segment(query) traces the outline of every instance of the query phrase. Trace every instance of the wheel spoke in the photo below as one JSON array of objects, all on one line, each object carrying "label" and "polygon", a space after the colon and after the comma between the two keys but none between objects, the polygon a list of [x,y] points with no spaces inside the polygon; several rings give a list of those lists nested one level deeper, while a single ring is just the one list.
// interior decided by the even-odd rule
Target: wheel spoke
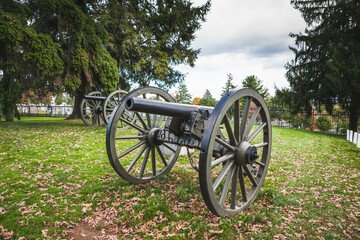
[{"label": "wheel spoke", "polygon": [[252,132],[247,139],[248,142],[251,142],[261,131],[266,125],[267,123],[265,122],[263,123]]},{"label": "wheel spoke", "polygon": [[124,118],[120,117],[119,119],[124,122],[136,129],[144,133],[145,133],[145,130],[133,123],[129,121]]},{"label": "wheel spoke", "polygon": [[248,168],[247,164],[246,166],[245,164],[243,167],[247,175],[252,183],[255,187],[259,185],[257,183],[256,181]]},{"label": "wheel spoke", "polygon": [[268,145],[268,143],[261,143],[253,145],[257,148],[263,147]]},{"label": "wheel spoke", "polygon": [[163,143],[163,146],[167,147],[169,149],[175,153],[177,151],[165,143]]},{"label": "wheel spoke", "polygon": [[146,113],[147,123],[147,125],[151,128],[152,127],[151,122],[152,122],[151,119],[150,114]]},{"label": "wheel spoke", "polygon": [[146,137],[143,135],[139,136],[135,135],[137,136],[129,136],[115,137],[115,140],[119,140],[130,139],[143,139]]},{"label": "wheel spoke", "polygon": [[146,144],[142,146],[142,147],[133,160],[126,171],[128,172],[132,171],[131,170],[137,162],[138,160],[141,156],[145,150],[148,146]]},{"label": "wheel spoke", "polygon": [[230,185],[230,183],[233,177],[233,174],[236,168],[236,166],[232,166],[230,169],[230,171],[227,176],[225,183],[223,187],[221,195],[220,202],[219,202],[221,206],[224,206],[225,201],[227,196]]},{"label": "wheel spoke", "polygon": [[[151,128],[152,127],[151,123],[150,114],[148,113],[146,113],[147,122],[147,126]],[[143,94],[143,98],[146,99],[147,99],[146,96],[146,94]]]},{"label": "wheel spoke", "polygon": [[95,109],[97,107],[96,103],[95,103],[91,100],[89,100],[88,103],[90,108]]},{"label": "wheel spoke", "polygon": [[89,114],[84,115],[84,119],[85,118],[88,116],[90,116],[88,115],[93,113],[91,112],[87,113]]},{"label": "wheel spoke", "polygon": [[215,141],[223,146],[228,149],[234,152],[236,151],[235,147],[232,146],[227,143],[223,140],[218,137],[217,138],[216,136]]},{"label": "wheel spoke", "polygon": [[233,175],[231,189],[232,189],[231,192],[231,200],[230,207],[231,209],[235,209],[236,203],[237,187],[237,183],[239,168],[241,167],[237,166],[236,167]]},{"label": "wheel spoke", "polygon": [[234,163],[234,161],[228,161],[224,167],[215,181],[213,185],[213,191],[215,192],[221,182]]},{"label": "wheel spoke", "polygon": [[153,176],[156,176],[156,163],[155,159],[156,161],[155,156],[155,148],[153,148],[155,147],[151,148],[152,165]]},{"label": "wheel spoke", "polygon": [[160,115],[158,116],[160,116],[159,119],[158,119],[156,124],[155,125],[156,128],[159,128],[160,127],[162,122],[164,118],[164,116]]},{"label": "wheel spoke", "polygon": [[240,127],[240,140],[243,140],[244,138],[244,134],[245,128],[247,121],[247,119],[250,107],[250,97],[248,97],[246,98],[246,102],[245,104],[243,113]]},{"label": "wheel spoke", "polygon": [[247,202],[247,195],[246,191],[244,178],[243,171],[242,167],[240,167],[239,172],[239,181],[242,197],[243,202]]},{"label": "wheel spoke", "polygon": [[162,153],[161,149],[157,146],[156,147],[156,148],[161,159],[164,164],[164,166],[168,166],[168,165]]},{"label": "wheel spoke", "polygon": [[265,164],[261,162],[257,161],[255,161],[255,163],[263,167],[265,167]]},{"label": "wheel spoke", "polygon": [[254,124],[258,114],[261,109],[261,106],[257,106],[252,115],[250,120],[249,121],[249,122],[244,132],[243,139],[247,139],[250,132]]},{"label": "wheel spoke", "polygon": [[144,174],[145,169],[148,159],[150,151],[150,148],[147,148],[145,154],[143,163],[139,174],[139,178],[142,178]]},{"label": "wheel spoke", "polygon": [[234,156],[234,154],[228,154],[223,156],[222,156],[215,160],[211,162],[211,168],[212,168],[218,165],[219,164],[224,162],[228,160],[233,158]]},{"label": "wheel spoke", "polygon": [[147,125],[141,116],[138,112],[135,112],[135,113],[137,117],[138,118],[145,129],[148,130],[148,126]]},{"label": "wheel spoke", "polygon": [[234,137],[234,134],[232,129],[231,124],[227,115],[225,115],[224,120],[224,122],[227,132],[231,145],[237,145],[238,141],[239,138]]},{"label": "wheel spoke", "polygon": [[240,111],[239,100],[236,100],[234,106],[235,104],[234,109],[235,107],[234,112],[234,132],[235,138],[238,142],[240,139]]},{"label": "wheel spoke", "polygon": [[119,159],[124,156],[128,154],[144,144],[145,142],[146,141],[142,141],[136,144],[130,148],[123,152],[119,155],[116,157]]}]

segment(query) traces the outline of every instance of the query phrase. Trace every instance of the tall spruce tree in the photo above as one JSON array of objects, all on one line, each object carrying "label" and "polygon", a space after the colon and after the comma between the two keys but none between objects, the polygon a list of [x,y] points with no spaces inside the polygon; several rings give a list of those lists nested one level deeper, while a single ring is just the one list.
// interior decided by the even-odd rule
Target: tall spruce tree
[{"label": "tall spruce tree", "polygon": [[63,69],[63,62],[59,56],[60,48],[59,44],[53,42],[51,38],[45,34],[38,33],[32,28],[28,24],[29,17],[31,16],[32,12],[28,6],[18,1],[8,0],[4,0],[0,2],[0,68],[3,72],[4,76],[0,83],[0,104],[6,121],[13,121],[16,108],[16,103],[20,101],[23,94],[29,89],[33,89],[37,86],[48,87],[54,86],[54,81],[47,81],[62,73]]},{"label": "tall spruce tree", "polygon": [[251,76],[247,76],[242,82],[242,86],[244,87],[251,88],[257,91],[261,94],[263,98],[267,100],[268,99],[270,95],[267,88],[262,85],[262,81],[257,77],[254,75],[249,75]]},{"label": "tall spruce tree", "polygon": [[310,113],[313,106],[319,106],[324,105],[330,114],[335,104],[339,104],[350,114],[349,129],[356,131],[360,110],[360,16],[360,1],[332,0],[292,0],[291,4],[300,11],[307,25],[305,33],[293,34],[289,35],[295,39],[295,47],[289,47],[295,53],[295,58],[286,65],[287,72],[286,76],[295,94],[296,104],[295,106],[298,111],[304,110]]},{"label": "tall spruce tree", "polygon": [[233,77],[231,73],[230,72],[227,76],[227,80],[224,87],[223,86],[221,95],[222,96],[226,95],[229,91],[237,87],[238,86],[234,85],[233,81]]},{"label": "tall spruce tree", "polygon": [[108,93],[116,89],[119,79],[117,63],[111,56],[107,50],[106,45],[110,36],[104,29],[102,23],[97,20],[98,16],[95,12],[95,8],[98,1],[94,0],[83,1],[73,0],[62,1],[52,0],[30,0],[29,5],[33,12],[31,21],[33,28],[42,33],[45,33],[51,36],[54,42],[59,43],[62,49],[60,56],[64,63],[64,71],[62,75],[62,83],[68,93],[75,97],[74,110],[71,117],[76,118],[80,117],[80,111],[79,107],[82,99],[85,94],[93,89],[99,90]]},{"label": "tall spruce tree", "polygon": [[189,92],[185,83],[181,83],[176,93],[176,99],[178,103],[190,104],[192,100],[192,96]]},{"label": "tall spruce tree", "polygon": [[214,98],[213,97],[211,93],[208,89],[206,89],[202,98],[199,103],[199,105],[206,106],[210,106],[215,107],[217,103],[216,99]]}]

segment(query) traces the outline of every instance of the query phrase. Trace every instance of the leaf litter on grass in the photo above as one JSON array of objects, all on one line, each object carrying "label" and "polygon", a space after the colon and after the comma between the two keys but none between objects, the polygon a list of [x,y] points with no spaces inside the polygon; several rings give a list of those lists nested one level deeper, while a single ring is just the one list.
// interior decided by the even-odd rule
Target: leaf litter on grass
[{"label": "leaf litter on grass", "polygon": [[271,164],[263,187],[256,201],[245,211],[232,218],[218,218],[207,209],[200,192],[197,173],[190,167],[187,159],[181,156],[175,166],[167,176],[143,185],[131,185],[116,175],[107,160],[105,141],[105,128],[86,128],[80,121],[66,125],[67,121],[58,121],[44,124],[38,121],[30,123],[0,124],[0,160],[2,171],[2,180],[0,184],[0,220],[1,238],[75,238],[114,239],[118,237],[122,239],[134,238],[138,239],[169,238],[244,239],[285,239],[289,238],[298,239],[352,239],[359,238],[359,151],[342,138],[326,134],[287,129],[273,128],[273,144]]}]

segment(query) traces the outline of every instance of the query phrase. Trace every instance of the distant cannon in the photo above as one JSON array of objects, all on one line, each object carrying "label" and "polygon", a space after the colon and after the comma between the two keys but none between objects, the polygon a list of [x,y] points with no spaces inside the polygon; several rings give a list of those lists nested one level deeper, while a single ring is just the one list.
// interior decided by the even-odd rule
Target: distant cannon
[{"label": "distant cannon", "polygon": [[[199,167],[199,177],[201,192],[205,203],[212,212],[220,216],[230,216],[242,211],[254,201],[263,185],[269,164],[271,150],[272,136],[270,117],[268,108],[264,100],[258,92],[248,88],[232,90],[222,97],[215,108],[204,106],[177,104],[170,94],[161,89],[153,87],[146,87],[131,91],[121,99],[111,116],[107,127],[106,142],[107,152],[109,160],[116,173],[129,182],[136,184],[145,183],[169,172],[174,165],[178,157],[182,146],[200,150]],[[130,127],[125,134],[121,127],[124,122]]]},{"label": "distant cannon", "polygon": [[80,105],[81,117],[84,123],[88,126],[95,126],[106,125],[108,122],[111,114],[124,95],[125,95],[129,92],[122,90],[116,90],[112,92],[106,97],[102,92],[96,91],[92,92],[87,95],[85,95]]}]

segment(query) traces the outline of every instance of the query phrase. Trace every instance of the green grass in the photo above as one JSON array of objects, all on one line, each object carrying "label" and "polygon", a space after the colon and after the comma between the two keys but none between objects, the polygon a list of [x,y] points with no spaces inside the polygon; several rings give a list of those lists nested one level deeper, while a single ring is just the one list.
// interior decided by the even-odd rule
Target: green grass
[{"label": "green grass", "polygon": [[222,218],[214,216],[207,208],[200,194],[198,175],[192,170],[185,156],[180,157],[169,174],[144,185],[133,185],[118,177],[108,162],[105,143],[106,128],[88,128],[81,121],[52,118],[27,118],[11,123],[0,122],[0,238],[64,238],[72,236],[70,231],[78,231],[78,226],[87,225],[97,234],[118,235],[120,239],[137,238],[151,239],[155,236],[162,236],[167,239],[203,238],[226,239],[272,239],[276,238],[299,239],[360,239],[360,233],[360,189],[360,150],[341,136],[290,129],[273,128],[273,142],[271,164],[263,187],[256,201],[245,211],[231,218]]}]

